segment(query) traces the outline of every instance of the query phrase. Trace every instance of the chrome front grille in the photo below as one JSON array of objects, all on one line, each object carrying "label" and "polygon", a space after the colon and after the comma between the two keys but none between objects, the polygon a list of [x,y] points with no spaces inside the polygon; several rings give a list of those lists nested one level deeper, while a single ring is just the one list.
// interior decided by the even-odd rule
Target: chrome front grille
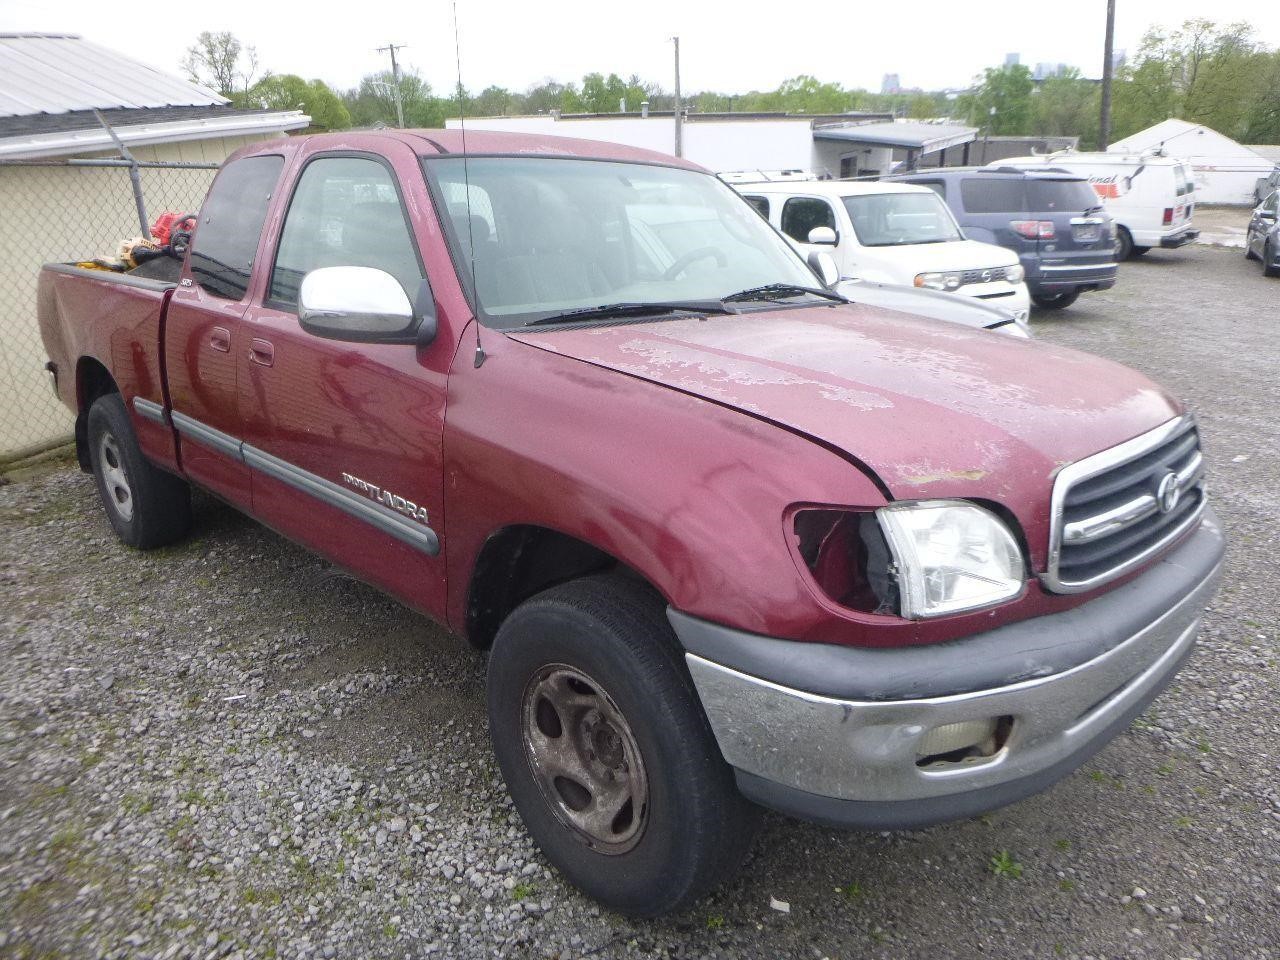
[{"label": "chrome front grille", "polygon": [[1002,281],[1006,279],[1006,268],[992,268],[983,270],[967,270],[962,273],[962,285],[968,285]]},{"label": "chrome front grille", "polygon": [[1052,498],[1052,521],[1046,586],[1057,593],[1086,591],[1129,572],[1199,521],[1204,506],[1203,461],[1195,421],[1189,416],[1171,422],[1123,444],[1063,468],[1056,477]]}]

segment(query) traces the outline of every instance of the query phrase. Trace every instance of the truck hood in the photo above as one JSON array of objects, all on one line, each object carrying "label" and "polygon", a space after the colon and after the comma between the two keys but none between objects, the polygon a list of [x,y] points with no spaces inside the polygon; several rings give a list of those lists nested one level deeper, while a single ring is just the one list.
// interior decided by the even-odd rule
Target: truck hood
[{"label": "truck hood", "polygon": [[1178,415],[1179,403],[1149,379],[1124,366],[1067,348],[1005,336],[868,305],[850,304],[581,328],[513,331],[510,335],[521,342],[691,394],[802,433],[870,468],[893,498],[970,497],[1000,501],[1027,523],[1042,526],[1056,469],[1138,435]]}]

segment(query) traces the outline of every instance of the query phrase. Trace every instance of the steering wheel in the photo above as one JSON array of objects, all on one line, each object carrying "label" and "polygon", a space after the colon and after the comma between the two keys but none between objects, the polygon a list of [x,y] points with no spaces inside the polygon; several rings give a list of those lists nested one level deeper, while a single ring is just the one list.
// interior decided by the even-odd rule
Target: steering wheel
[{"label": "steering wheel", "polygon": [[[198,217],[198,213],[184,213],[172,223],[170,230],[170,241],[167,247],[168,252],[174,257],[180,260],[184,257],[190,245],[193,230]],[[180,225],[184,225],[189,223],[193,225],[188,229],[178,229]]]},{"label": "steering wheel", "polygon": [[727,257],[719,248],[712,246],[705,246],[687,252],[679,257],[675,261],[663,274],[662,280],[672,280],[676,278],[695,262],[702,259],[711,257],[715,259],[718,266],[722,268],[728,265]]}]

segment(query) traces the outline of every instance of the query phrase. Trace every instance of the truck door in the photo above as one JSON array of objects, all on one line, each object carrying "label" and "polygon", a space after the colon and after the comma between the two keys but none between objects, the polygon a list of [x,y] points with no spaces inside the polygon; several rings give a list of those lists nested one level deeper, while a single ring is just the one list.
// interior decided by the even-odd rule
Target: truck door
[{"label": "truck door", "polygon": [[233,504],[248,510],[252,499],[249,472],[240,455],[241,426],[238,405],[238,358],[247,345],[243,324],[250,279],[271,197],[276,189],[284,163],[282,155],[256,155],[233,160],[219,172],[201,210],[184,274],[170,301],[165,320],[164,347],[172,421],[180,436],[181,469],[195,482]]},{"label": "truck door", "polygon": [[262,521],[428,613],[444,612],[444,561],[435,532],[443,529],[442,439],[450,345],[438,339],[425,349],[407,342],[380,342],[373,333],[339,341],[314,335],[299,326],[297,301],[300,282],[308,272],[324,267],[357,266],[381,269],[399,281],[412,302],[430,295],[408,208],[430,218],[432,210],[416,155],[397,143],[389,147],[392,157],[402,152],[400,174],[385,156],[359,153],[317,154],[307,159],[298,174],[264,280],[260,304],[249,309],[245,347],[241,352],[240,396],[246,459],[253,470],[253,511]]}]

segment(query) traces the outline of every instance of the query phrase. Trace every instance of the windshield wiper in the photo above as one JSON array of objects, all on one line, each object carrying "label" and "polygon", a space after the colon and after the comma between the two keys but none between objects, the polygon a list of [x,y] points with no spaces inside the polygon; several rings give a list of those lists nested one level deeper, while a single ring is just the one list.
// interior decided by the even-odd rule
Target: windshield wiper
[{"label": "windshield wiper", "polygon": [[724,314],[733,312],[717,300],[690,300],[662,302],[622,302],[575,309],[528,321],[523,326],[544,325],[588,320],[669,314],[679,312]]},{"label": "windshield wiper", "polygon": [[788,283],[772,283],[739,291],[721,298],[723,303],[762,300],[775,300],[807,294],[838,302],[849,302],[842,295],[823,289]]}]

